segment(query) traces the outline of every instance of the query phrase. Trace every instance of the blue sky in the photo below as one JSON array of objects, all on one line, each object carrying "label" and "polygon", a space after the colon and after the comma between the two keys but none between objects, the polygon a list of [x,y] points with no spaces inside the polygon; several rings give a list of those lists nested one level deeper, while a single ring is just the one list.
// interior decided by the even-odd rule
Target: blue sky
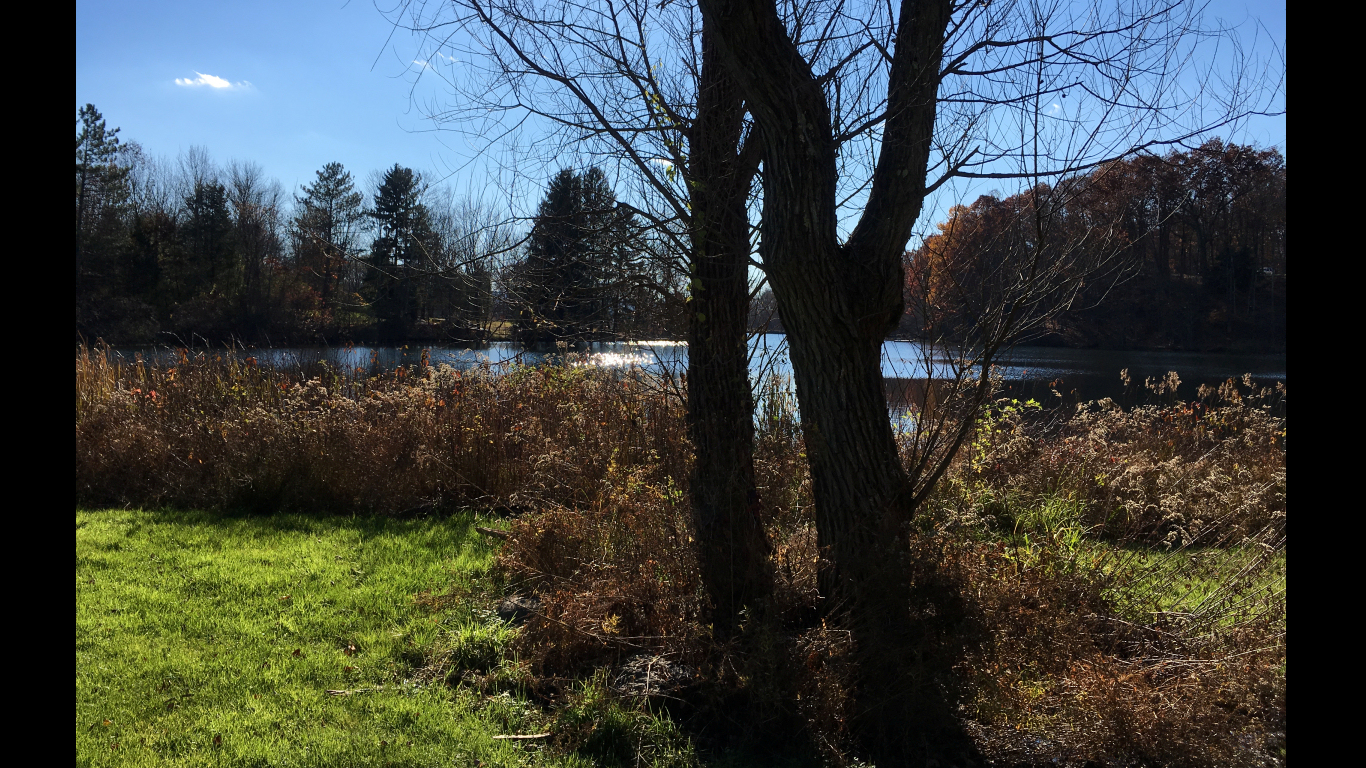
[{"label": "blue sky", "polygon": [[357,179],[396,163],[425,170],[442,168],[451,137],[418,132],[428,126],[409,102],[408,62],[386,46],[390,26],[368,0],[203,3],[193,2],[77,2],[76,104],[95,103],[111,126],[121,127],[120,137],[139,141],[149,153],[171,158],[193,145],[204,145],[215,160],[254,160],[289,189],[312,180],[317,169],[334,160],[344,163]]},{"label": "blue sky", "polygon": [[[312,180],[316,170],[329,161],[341,161],[358,179],[399,162],[440,179],[460,163],[470,152],[456,134],[434,132],[410,99],[412,40],[399,34],[389,46],[390,25],[369,0],[286,0],[219,3],[78,0],[76,36],[76,106],[93,102],[124,139],[138,140],[150,154],[172,158],[193,145],[205,146],[215,160],[241,159],[258,163],[289,190]],[[1220,0],[1211,4],[1211,13],[1236,23],[1248,17],[1259,19],[1279,45],[1285,41],[1285,4],[1271,0]],[[1237,140],[1285,148],[1285,118],[1256,120]],[[477,194],[486,187],[484,170],[476,165],[450,175],[452,185]]]}]

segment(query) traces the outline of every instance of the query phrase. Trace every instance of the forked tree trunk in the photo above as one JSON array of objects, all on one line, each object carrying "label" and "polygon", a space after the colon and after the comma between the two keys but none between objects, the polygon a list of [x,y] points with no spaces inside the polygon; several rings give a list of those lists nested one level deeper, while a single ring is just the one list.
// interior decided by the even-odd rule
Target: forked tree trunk
[{"label": "forked tree trunk", "polygon": [[909,481],[901,466],[888,415],[880,364],[881,344],[903,310],[901,256],[923,201],[943,39],[951,8],[949,0],[902,0],[888,82],[887,108],[878,159],[863,214],[850,236],[840,242],[836,201],[838,147],[823,86],[789,37],[772,0],[699,0],[704,19],[716,29],[718,46],[740,87],[762,136],[764,200],[760,250],[787,333],[812,479],[822,563],[819,574],[823,612],[851,630],[860,666],[853,725],[880,765],[906,764],[923,738],[935,739],[947,720],[929,672],[920,665],[926,626],[912,617],[912,567],[907,525],[912,511]]},{"label": "forked tree trunk", "polygon": [[858,299],[854,264],[842,259],[844,277],[806,266],[768,270],[788,335],[812,481],[820,562],[818,573],[821,608],[829,626],[850,630],[858,663],[851,726],[878,765],[903,765],[913,753],[924,760],[924,744],[958,743],[950,713],[937,686],[945,670],[936,661],[935,630],[916,618],[924,601],[913,592],[917,587],[908,524],[912,511],[909,481],[900,463],[888,413],[881,364],[881,343],[891,323],[836,322],[828,310],[841,306],[843,318],[866,316],[869,306]]},{"label": "forked tree trunk", "polygon": [[689,141],[692,218],[691,299],[689,303],[689,337],[688,396],[689,430],[695,452],[690,483],[701,577],[713,604],[713,628],[722,640],[733,632],[744,608],[757,609],[768,599],[772,586],[765,534],[759,518],[753,464],[754,430],[746,342],[749,296],[747,276],[750,250],[746,203],[753,170],[746,168],[737,155],[743,131],[744,108],[736,84],[719,62],[709,29],[704,26],[703,65],[699,80],[698,111]]}]

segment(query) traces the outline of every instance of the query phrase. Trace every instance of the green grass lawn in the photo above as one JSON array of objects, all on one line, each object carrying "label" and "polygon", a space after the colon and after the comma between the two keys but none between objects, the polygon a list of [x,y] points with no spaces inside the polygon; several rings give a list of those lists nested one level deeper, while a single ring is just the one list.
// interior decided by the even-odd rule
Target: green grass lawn
[{"label": "green grass lawn", "polygon": [[512,631],[487,609],[487,600],[465,600],[437,611],[423,606],[417,595],[479,588],[491,563],[493,551],[468,518],[414,521],[283,516],[239,518],[203,514],[119,510],[76,512],[76,745],[78,765],[331,766],[356,765],[432,766],[583,765],[582,757],[551,757],[534,741],[494,740],[493,735],[542,731],[545,717],[510,694],[489,696],[445,685],[440,679],[423,686],[420,670],[436,649],[476,645],[499,656]]},{"label": "green grass lawn", "polygon": [[[402,521],[387,518],[237,517],[201,513],[112,510],[76,513],[76,744],[78,765],[333,766],[696,766],[699,756],[671,720],[602,696],[602,680],[586,687],[553,715],[518,697],[509,647],[515,631],[491,611],[495,593],[488,575],[496,542],[474,531],[474,517]],[[1131,550],[1139,592],[1152,590],[1164,610],[1192,611],[1226,580],[1243,572],[1267,595],[1284,594],[1285,550],[1253,574],[1244,570],[1254,550],[1165,553]],[[1077,553],[1077,563],[1104,562],[1121,550],[1069,537],[1066,527],[1035,525],[1007,537],[1024,564],[1044,542]],[[493,737],[547,732],[566,739],[500,740]],[[464,671],[476,672],[477,685],[447,685]]]}]

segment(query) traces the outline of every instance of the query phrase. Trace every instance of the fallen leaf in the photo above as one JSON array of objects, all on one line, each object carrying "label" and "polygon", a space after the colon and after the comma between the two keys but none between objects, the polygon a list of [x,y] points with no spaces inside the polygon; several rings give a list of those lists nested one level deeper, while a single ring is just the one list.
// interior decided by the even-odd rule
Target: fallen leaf
[{"label": "fallen leaf", "polygon": [[297,648],[293,651],[292,656],[295,657],[303,657],[302,650]]}]

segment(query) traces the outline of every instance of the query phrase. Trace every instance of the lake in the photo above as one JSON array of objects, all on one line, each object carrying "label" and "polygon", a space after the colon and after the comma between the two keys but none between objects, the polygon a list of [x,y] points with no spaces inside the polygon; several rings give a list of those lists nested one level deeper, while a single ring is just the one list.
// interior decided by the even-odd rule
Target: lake
[{"label": "lake", "polygon": [[[1018,346],[997,362],[1009,396],[1038,399],[1041,403],[1085,401],[1109,397],[1127,405],[1140,398],[1124,390],[1119,373],[1127,368],[1139,391],[1145,377],[1160,377],[1175,370],[1182,380],[1178,396],[1193,399],[1197,387],[1251,374],[1255,381],[1267,385],[1286,380],[1286,354],[1261,355],[1187,352],[1097,350]],[[254,356],[262,364],[275,365],[324,361],[346,370],[373,372],[419,363],[425,350],[432,365],[446,364],[461,370],[481,365],[539,364],[563,359],[563,352],[528,349],[511,342],[495,342],[479,347],[448,347],[439,345],[310,347],[234,350],[238,357]],[[572,350],[573,359],[581,363],[618,368],[637,366],[649,370],[676,374],[686,369],[688,347],[685,343],[666,341],[592,343]],[[948,361],[937,355],[928,367],[923,360],[923,347],[918,342],[889,340],[883,344],[883,374],[889,381],[889,405],[896,406],[908,384],[944,376]],[[784,334],[759,334],[751,340],[751,373],[756,377],[769,374],[792,375]],[[174,348],[153,348],[115,348],[111,354],[130,359],[137,355],[166,362],[179,358]]]}]

